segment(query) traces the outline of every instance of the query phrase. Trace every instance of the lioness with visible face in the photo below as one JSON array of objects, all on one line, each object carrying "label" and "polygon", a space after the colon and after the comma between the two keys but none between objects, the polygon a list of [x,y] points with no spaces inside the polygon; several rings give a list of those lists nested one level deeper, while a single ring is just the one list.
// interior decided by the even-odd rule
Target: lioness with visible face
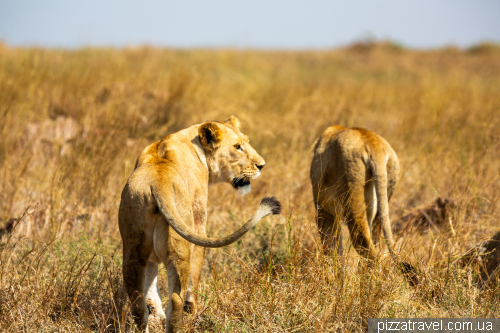
[{"label": "lioness with visible face", "polygon": [[[326,253],[330,253],[332,246],[336,246],[338,250],[342,252],[342,241],[340,223],[344,219],[348,227],[353,246],[360,255],[372,261],[378,260],[378,252],[375,246],[379,239],[381,230],[391,255],[395,258],[393,248],[394,244],[389,216],[389,201],[394,192],[398,178],[400,169],[397,155],[387,141],[375,133],[362,128],[346,128],[336,125],[326,129],[315,144],[313,161],[311,165],[310,174],[313,190],[314,199],[317,209],[317,220],[321,238],[324,244]],[[415,272],[412,266],[404,262],[397,262],[412,285],[417,283]]]},{"label": "lioness with visible face", "polygon": [[119,211],[119,227],[123,242],[123,274],[125,288],[132,303],[132,311],[134,318],[141,329],[147,329],[149,306],[154,315],[164,318],[157,280],[158,264],[163,263],[167,269],[169,296],[166,318],[167,332],[181,331],[183,326],[183,311],[197,312],[197,296],[195,292],[199,285],[205,251],[205,247],[215,248],[231,244],[240,238],[264,217],[273,214],[280,214],[280,204],[276,199],[265,197],[251,219],[234,233],[226,237],[216,239],[206,238],[206,232],[208,183],[227,182],[243,194],[251,189],[250,181],[258,177],[266,161],[252,148],[247,137],[240,132],[238,119],[231,117],[224,122],[205,122],[170,135],[144,149],[137,160],[135,168],[122,193]]}]

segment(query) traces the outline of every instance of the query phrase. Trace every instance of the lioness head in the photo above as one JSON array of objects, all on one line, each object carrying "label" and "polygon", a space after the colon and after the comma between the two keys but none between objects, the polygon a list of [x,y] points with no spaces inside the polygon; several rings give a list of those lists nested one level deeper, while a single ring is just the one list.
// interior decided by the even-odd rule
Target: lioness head
[{"label": "lioness head", "polygon": [[250,144],[248,137],[241,133],[239,127],[239,120],[232,116],[224,122],[208,122],[201,124],[198,130],[200,141],[206,153],[210,182],[229,182],[241,194],[245,194],[249,192],[251,188],[250,181],[257,178],[265,164],[264,160],[253,148]]}]

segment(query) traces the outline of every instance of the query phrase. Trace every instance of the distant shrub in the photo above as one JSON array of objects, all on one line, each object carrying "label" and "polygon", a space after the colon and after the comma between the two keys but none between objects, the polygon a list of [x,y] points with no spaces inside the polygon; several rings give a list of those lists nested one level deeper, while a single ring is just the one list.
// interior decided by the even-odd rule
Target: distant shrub
[{"label": "distant shrub", "polygon": [[485,54],[500,53],[500,44],[492,42],[481,42],[483,43],[476,44],[472,46],[467,49],[467,52],[471,54]]},{"label": "distant shrub", "polygon": [[376,41],[373,39],[366,39],[354,42],[345,48],[349,51],[360,53],[370,52],[376,50],[388,52],[399,52],[404,50],[403,45],[397,42],[389,40],[384,40]]}]

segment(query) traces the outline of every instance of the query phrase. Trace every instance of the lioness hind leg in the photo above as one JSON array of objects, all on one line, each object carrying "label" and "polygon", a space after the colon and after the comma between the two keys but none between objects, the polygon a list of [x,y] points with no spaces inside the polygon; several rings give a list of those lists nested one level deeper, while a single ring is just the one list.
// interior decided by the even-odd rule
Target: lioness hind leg
[{"label": "lioness hind leg", "polygon": [[169,302],[167,307],[166,322],[166,332],[169,333],[182,332],[184,324],[183,319],[183,307],[189,280],[190,263],[186,260],[176,259],[165,265],[167,270],[169,293]]},{"label": "lioness hind leg", "polygon": [[146,265],[147,259],[142,260],[132,255],[128,256],[124,255],[123,269],[124,285],[127,293],[132,304],[131,309],[134,320],[141,331],[142,329],[147,331],[149,311],[147,307],[145,298],[143,293],[145,286]]},{"label": "lioness hind leg", "polygon": [[184,305],[184,311],[191,314],[196,314],[198,309],[198,296],[197,292],[199,288],[199,285],[202,272],[204,258],[205,256],[205,248],[200,246],[195,246],[193,252],[191,262],[191,271],[188,288]]},{"label": "lioness hind leg", "polygon": [[362,256],[367,259],[373,260],[377,260],[377,252],[372,241],[367,221],[362,219],[356,219],[352,215],[348,218],[347,223],[350,235],[351,241],[358,254]]},{"label": "lioness hind leg", "polygon": [[324,207],[319,207],[318,212],[317,221],[322,243],[323,247],[323,250],[326,255],[330,255],[334,251],[340,255],[344,254],[343,253],[343,247],[341,233],[341,226],[340,219],[333,214],[329,213]]},{"label": "lioness hind leg", "polygon": [[381,228],[380,213],[379,215],[378,211],[373,221],[372,230],[372,240],[374,244],[374,246],[378,247],[380,246]]},{"label": "lioness hind leg", "polygon": [[166,318],[165,313],[162,308],[162,302],[160,292],[158,285],[158,264],[152,261],[148,261],[146,269],[145,289],[144,292],[147,304],[150,309],[152,315],[159,318],[164,319]]},{"label": "lioness hind leg", "polygon": [[351,199],[350,208],[347,217],[347,224],[353,246],[360,255],[369,260],[376,260],[378,255],[373,243],[371,236],[371,232],[369,224],[367,220],[365,203],[364,200],[364,189],[361,185],[352,189],[351,190]]}]

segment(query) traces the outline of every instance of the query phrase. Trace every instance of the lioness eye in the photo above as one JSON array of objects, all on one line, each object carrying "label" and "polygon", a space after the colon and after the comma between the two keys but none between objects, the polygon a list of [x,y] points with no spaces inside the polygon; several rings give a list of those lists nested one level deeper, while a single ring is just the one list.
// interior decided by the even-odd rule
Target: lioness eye
[{"label": "lioness eye", "polygon": [[242,145],[236,144],[235,146],[235,150],[236,149],[240,151],[242,151],[243,150],[241,146]]}]

